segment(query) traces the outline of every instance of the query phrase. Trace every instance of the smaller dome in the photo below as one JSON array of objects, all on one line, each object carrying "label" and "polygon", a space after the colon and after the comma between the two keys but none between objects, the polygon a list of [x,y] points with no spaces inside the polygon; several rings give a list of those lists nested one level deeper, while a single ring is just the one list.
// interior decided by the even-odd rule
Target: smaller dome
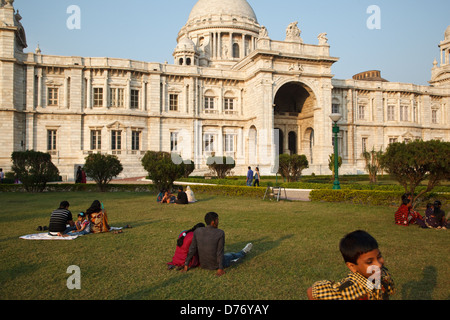
[{"label": "smaller dome", "polygon": [[445,40],[450,40],[450,25],[449,25],[446,30],[445,33]]},{"label": "smaller dome", "polygon": [[196,51],[196,47],[194,42],[189,38],[187,37],[183,37],[178,43],[175,50],[178,51]]}]

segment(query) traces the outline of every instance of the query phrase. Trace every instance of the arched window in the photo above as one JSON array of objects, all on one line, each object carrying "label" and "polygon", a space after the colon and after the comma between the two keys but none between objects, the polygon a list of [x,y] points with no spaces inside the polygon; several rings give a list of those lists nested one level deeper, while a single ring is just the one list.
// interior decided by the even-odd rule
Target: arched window
[{"label": "arched window", "polygon": [[240,58],[240,49],[239,44],[235,43],[234,45],[233,43],[233,58]]}]

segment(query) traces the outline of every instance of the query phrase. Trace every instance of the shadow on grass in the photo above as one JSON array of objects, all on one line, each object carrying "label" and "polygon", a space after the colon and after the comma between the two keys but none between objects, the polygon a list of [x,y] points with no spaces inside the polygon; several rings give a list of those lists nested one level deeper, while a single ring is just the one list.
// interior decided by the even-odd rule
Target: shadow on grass
[{"label": "shadow on grass", "polygon": [[185,282],[187,278],[191,277],[191,274],[187,273],[182,273],[180,272],[177,276],[166,280],[156,285],[131,293],[120,298],[120,299],[125,300],[139,300],[146,299],[150,296],[149,295],[159,290],[175,284],[179,282]]},{"label": "shadow on grass", "polygon": [[428,266],[423,269],[422,279],[415,281],[411,281],[404,284],[402,288],[402,300],[433,300],[433,292],[437,284],[437,272],[436,267],[432,266]]},{"label": "shadow on grass", "polygon": [[[248,241],[244,242],[235,243],[229,246],[231,250],[224,252],[226,253],[234,251],[237,252],[243,249],[247,243],[251,242],[253,244],[253,248],[251,252],[244,258],[239,260],[238,262],[234,263],[227,269],[231,269],[238,266],[240,264],[245,263],[254,258],[264,253],[274,249],[278,247],[282,242],[294,236],[295,235],[287,235],[275,240],[271,240],[267,237],[262,238]],[[144,299],[152,293],[169,286],[174,285],[180,282],[185,283],[187,279],[191,276],[195,269],[188,273],[180,273],[176,276],[172,278],[166,280],[156,285],[131,293],[119,298],[125,300],[135,300]],[[173,272],[172,270],[167,272]],[[212,273],[215,271],[211,271]]]},{"label": "shadow on grass", "polygon": [[236,266],[240,264],[255,258],[260,255],[272,250],[278,247],[282,242],[291,238],[295,235],[292,234],[281,237],[276,240],[270,240],[267,236],[262,238],[243,242],[235,243],[230,245],[230,249],[224,253],[233,252],[238,252],[244,248],[248,243],[252,243],[253,245],[252,251],[243,258],[232,264],[231,267]]}]

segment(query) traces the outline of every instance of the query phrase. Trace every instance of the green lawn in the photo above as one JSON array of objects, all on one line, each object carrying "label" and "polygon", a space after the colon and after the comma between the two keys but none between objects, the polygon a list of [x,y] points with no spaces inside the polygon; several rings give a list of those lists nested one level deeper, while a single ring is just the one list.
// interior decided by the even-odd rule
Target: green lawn
[{"label": "green lawn", "polygon": [[[439,300],[450,299],[449,239],[450,231],[420,229],[416,227],[400,227],[393,224],[394,208],[306,202],[271,202],[254,199],[221,197],[197,194],[198,203],[186,206],[160,205],[155,202],[156,196],[145,193],[81,193],[47,193],[41,194],[7,193],[0,194],[0,284],[0,300],[54,299],[73,300],[82,299],[223,300],[305,300],[307,288],[315,281],[324,279],[339,280],[346,276],[347,271],[338,249],[339,241],[346,233],[363,228],[378,240],[388,268],[396,281],[397,293],[392,299],[430,299]],[[226,232],[226,251],[240,251],[249,241],[254,244],[252,252],[240,263],[228,269],[226,275],[217,279],[214,271],[196,269],[185,273],[167,270],[166,264],[173,256],[176,240],[181,231],[203,221],[204,215],[210,211],[218,212],[220,219],[220,228]],[[64,199],[71,203],[70,209],[74,215],[88,207],[95,198],[103,201],[108,211],[111,226],[133,225],[133,229],[125,229],[122,234],[103,234],[83,236],[73,241],[30,241],[18,239],[22,235],[35,233],[38,225],[47,225],[51,211]],[[81,268],[81,290],[69,290],[65,284],[69,276],[66,271],[71,264]]]}]

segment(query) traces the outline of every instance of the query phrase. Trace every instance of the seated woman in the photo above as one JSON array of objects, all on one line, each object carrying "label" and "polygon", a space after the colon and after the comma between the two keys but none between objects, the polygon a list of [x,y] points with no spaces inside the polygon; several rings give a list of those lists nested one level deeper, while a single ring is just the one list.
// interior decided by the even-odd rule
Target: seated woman
[{"label": "seated woman", "polygon": [[161,203],[173,203],[175,202],[175,198],[177,198],[168,190],[167,190],[164,195],[164,196],[161,201]]},{"label": "seated woman", "polygon": [[195,197],[194,193],[190,187],[191,186],[187,186],[186,190],[186,194],[188,198],[188,202],[191,203],[195,203],[197,201]]},{"label": "seated woman", "polygon": [[86,214],[88,217],[88,219],[91,223],[91,231],[92,233],[96,233],[109,232],[111,228],[108,223],[108,220],[106,211],[103,206],[103,205],[99,200],[95,200],[90,207],[86,210]]},{"label": "seated woman", "polygon": [[[186,231],[181,232],[178,238],[177,242],[177,246],[172,261],[167,263],[168,265],[168,269],[170,270],[176,267],[179,269],[183,269],[187,255],[189,251],[189,248],[192,242],[193,236],[196,229],[201,227],[205,227],[205,224],[199,223],[191,229]],[[199,262],[198,255],[195,255],[188,266],[191,268],[199,266]]]},{"label": "seated woman", "polygon": [[398,209],[395,214],[395,222],[397,225],[408,226],[411,224],[416,224],[422,227],[426,227],[423,219],[420,214],[413,210],[412,205],[412,198],[410,194],[403,194],[402,197],[402,204]]},{"label": "seated woman", "polygon": [[426,224],[429,228],[440,229],[446,229],[447,227],[447,222],[445,216],[445,212],[441,210],[441,202],[437,199],[433,204],[429,203],[428,205],[427,203],[427,209],[425,214],[426,216],[425,218]]}]

